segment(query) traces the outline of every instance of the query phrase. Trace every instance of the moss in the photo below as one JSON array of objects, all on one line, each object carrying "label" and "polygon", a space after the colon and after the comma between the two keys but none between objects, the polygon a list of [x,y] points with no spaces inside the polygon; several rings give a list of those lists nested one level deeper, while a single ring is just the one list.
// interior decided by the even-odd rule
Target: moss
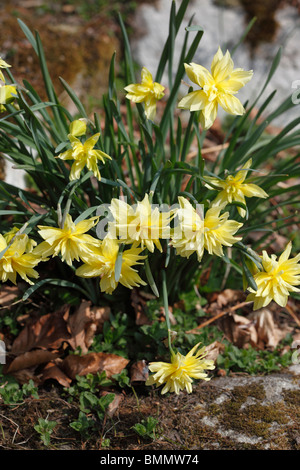
[{"label": "moss", "polygon": [[283,393],[284,398],[285,402],[289,404],[295,406],[300,412],[300,390],[285,390]]},{"label": "moss", "polygon": [[285,424],[289,422],[289,420],[286,414],[286,408],[284,403],[280,402],[273,405],[261,405],[257,404],[248,406],[246,411],[249,419],[254,420],[260,420],[268,424],[275,422],[279,424]]},{"label": "moss", "polygon": [[[252,405],[246,405],[242,409],[242,405],[246,404],[247,399],[251,397],[257,400],[263,400],[265,397],[264,387],[260,383],[246,386],[238,386],[233,389],[231,398],[223,402],[221,406],[214,403],[208,407],[208,412],[210,416],[218,416],[218,419],[221,426],[238,431],[246,435],[261,437],[267,437],[270,424],[275,418],[282,419],[282,416],[275,413],[271,406],[272,410],[266,409],[269,408],[258,404]],[[270,415],[267,412],[273,411]]]}]

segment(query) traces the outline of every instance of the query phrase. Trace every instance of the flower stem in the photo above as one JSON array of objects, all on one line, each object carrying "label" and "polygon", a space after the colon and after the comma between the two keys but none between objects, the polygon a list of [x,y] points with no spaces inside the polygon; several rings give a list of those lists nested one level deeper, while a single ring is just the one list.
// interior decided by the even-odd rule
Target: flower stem
[{"label": "flower stem", "polygon": [[171,331],[169,314],[168,295],[166,277],[166,271],[162,269],[162,291],[163,299],[165,314],[166,321],[168,333],[168,346],[171,354],[175,354],[174,353],[171,343]]}]

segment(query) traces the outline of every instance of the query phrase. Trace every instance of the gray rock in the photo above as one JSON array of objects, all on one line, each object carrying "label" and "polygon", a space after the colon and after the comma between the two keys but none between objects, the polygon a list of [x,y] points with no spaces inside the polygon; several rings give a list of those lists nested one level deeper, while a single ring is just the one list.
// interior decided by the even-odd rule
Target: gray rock
[{"label": "gray rock", "polygon": [[[242,102],[248,100],[253,101],[265,80],[272,62],[279,48],[282,47],[282,56],[280,64],[275,74],[269,84],[263,96],[266,98],[272,91],[277,90],[276,95],[267,110],[271,112],[285,99],[294,93],[294,102],[298,102],[300,95],[297,90],[300,89],[300,53],[298,45],[300,41],[299,16],[295,7],[286,7],[277,11],[275,17],[280,25],[273,43],[262,43],[257,49],[253,58],[249,46],[244,43],[238,48],[234,56],[235,66],[254,71],[253,79],[237,95]],[[246,27],[245,14],[243,8],[238,6],[231,8],[220,8],[211,0],[195,0],[190,2],[185,19],[176,39],[177,48],[175,48],[174,69],[179,60],[179,56],[185,33],[185,29],[191,16],[195,13],[193,24],[201,25],[205,31],[193,61],[202,65],[209,69],[213,56],[220,44],[223,51],[235,45],[242,35]],[[139,31],[144,31],[143,35],[132,40],[132,47],[135,60],[142,66],[146,66],[151,72],[155,73],[160,55],[168,33],[168,25],[171,0],[160,0],[153,5],[148,4],[140,6],[136,18],[136,24]],[[288,121],[299,116],[299,105],[295,105],[289,112]],[[273,121],[276,126],[286,125],[288,116],[284,115]],[[168,85],[168,78],[165,74],[161,83]],[[176,0],[177,9],[181,2]],[[223,117],[222,111],[218,116]],[[186,89],[181,89],[185,93]]]}]

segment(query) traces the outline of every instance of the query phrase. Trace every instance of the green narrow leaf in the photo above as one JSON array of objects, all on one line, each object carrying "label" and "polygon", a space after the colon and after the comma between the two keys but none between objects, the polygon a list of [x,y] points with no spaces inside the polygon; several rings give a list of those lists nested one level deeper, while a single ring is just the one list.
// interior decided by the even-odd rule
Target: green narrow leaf
[{"label": "green narrow leaf", "polygon": [[111,63],[110,62],[109,76],[108,93],[109,99],[113,99],[113,98],[115,94],[115,62],[116,52],[114,52],[112,56]]},{"label": "green narrow leaf", "polygon": [[68,287],[76,290],[81,292],[83,294],[89,298],[89,296],[88,292],[75,283],[69,281],[58,279],[54,279],[48,278],[40,281],[33,285],[28,289],[27,289],[23,295],[22,300],[26,300],[38,289],[42,286],[46,284],[57,285],[55,286],[64,287]]},{"label": "green narrow leaf", "polygon": [[146,258],[144,263],[146,276],[149,284],[153,292],[156,297],[159,297],[159,293],[150,268],[149,262],[148,258]]},{"label": "green narrow leaf", "polygon": [[119,248],[119,251],[116,259],[115,266],[115,281],[118,282],[119,282],[120,276],[121,276],[122,262],[123,251],[125,246],[125,244],[121,244]]},{"label": "green narrow leaf", "polygon": [[244,32],[241,37],[237,43],[233,48],[231,51],[231,56],[232,58],[234,54],[238,48],[244,41],[248,34],[252,28],[257,19],[256,17],[253,17],[249,23],[248,24]]},{"label": "green narrow leaf", "polygon": [[59,77],[59,79],[68,94],[77,108],[82,117],[88,119],[88,116],[85,110],[83,105],[80,100],[72,89],[65,80],[61,77]]},{"label": "green narrow leaf", "polygon": [[23,32],[27,38],[34,50],[35,50],[36,54],[38,54],[38,49],[36,40],[34,36],[30,30],[27,26],[21,19],[17,19],[18,22]]},{"label": "green narrow leaf", "polygon": [[251,272],[247,265],[246,261],[242,255],[242,258],[243,272],[245,276],[249,286],[250,287],[256,291],[257,291],[257,285]]},{"label": "green narrow leaf", "polygon": [[[168,58],[169,41],[169,37],[166,42],[163,50],[161,56],[157,70],[155,81],[160,82],[163,75]],[[178,10],[175,21],[175,36],[176,36],[180,27],[185,14],[187,8],[189,4],[189,0],[183,0]]]}]

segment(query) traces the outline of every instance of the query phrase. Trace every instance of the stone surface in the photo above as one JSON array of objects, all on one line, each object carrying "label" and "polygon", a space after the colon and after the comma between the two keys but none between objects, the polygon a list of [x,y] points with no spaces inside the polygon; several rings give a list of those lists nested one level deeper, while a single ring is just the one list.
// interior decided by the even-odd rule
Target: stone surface
[{"label": "stone surface", "polygon": [[[290,5],[275,12],[275,18],[278,24],[278,28],[273,43],[261,42],[253,52],[247,43],[243,43],[234,54],[234,60],[236,67],[241,67],[247,70],[254,70],[254,77],[238,94],[242,102],[254,100],[266,78],[272,62],[279,48],[282,47],[282,58],[279,66],[264,94],[265,99],[275,88],[277,91],[276,95],[268,108],[269,112],[273,110],[286,98],[295,92],[295,100],[299,101],[300,95],[297,91],[300,87],[300,54],[298,45],[300,40],[299,17],[298,10]],[[193,61],[210,69],[211,60],[219,45],[223,50],[230,49],[237,43],[244,32],[247,23],[244,9],[240,6],[221,8],[212,0],[195,0],[190,2],[185,18],[176,40],[174,67],[178,62],[182,44],[184,40],[185,30],[189,20],[195,13],[193,24],[201,26],[205,31]],[[168,34],[168,25],[171,0],[161,0],[153,5],[143,5],[139,8],[136,18],[136,26],[145,33],[132,40],[132,46],[135,59],[139,64],[147,67],[151,72],[155,73],[162,49]],[[299,105],[295,105],[289,113],[288,120],[299,116]],[[279,126],[285,124],[288,116],[284,115],[273,122]],[[167,85],[169,79],[165,73],[162,83]],[[181,2],[176,0],[177,9]],[[186,93],[186,88],[182,88],[183,92]],[[218,115],[223,116],[222,112]]]},{"label": "stone surface", "polygon": [[[176,432],[175,442],[180,446],[188,445],[190,449],[197,449],[210,450],[214,449],[225,450],[229,449],[236,450],[300,450],[300,371],[294,367],[282,373],[263,376],[234,376],[214,378],[207,382],[198,383],[192,395],[181,396],[177,401],[185,412],[179,415],[179,408],[173,406],[174,417],[170,416],[170,420],[175,424],[172,433]],[[171,431],[164,430],[161,441],[171,439]],[[171,397],[172,403],[176,404],[177,398]],[[168,402],[169,415],[172,406]],[[161,411],[164,405],[162,400]]]}]

